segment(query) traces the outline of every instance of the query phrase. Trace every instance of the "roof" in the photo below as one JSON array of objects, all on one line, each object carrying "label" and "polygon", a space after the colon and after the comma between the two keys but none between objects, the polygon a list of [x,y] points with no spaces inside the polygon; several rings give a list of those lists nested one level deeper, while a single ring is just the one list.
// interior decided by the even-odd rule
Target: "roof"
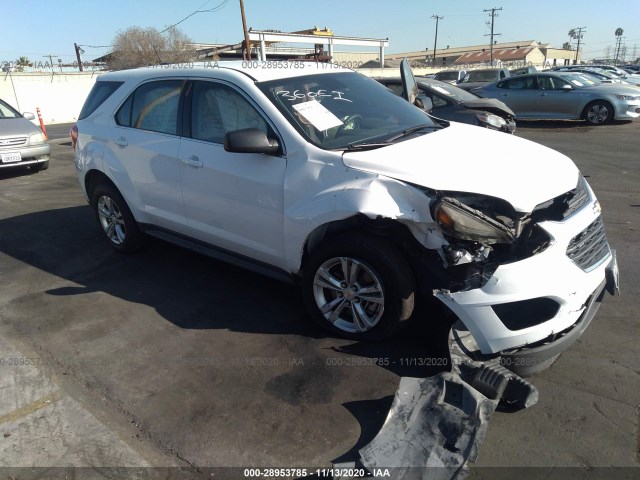
[{"label": "roof", "polygon": [[[527,46],[529,47],[511,48],[493,49],[493,60],[508,61],[522,60],[537,47]],[[452,63],[457,64],[482,63],[491,61],[491,53],[489,49],[485,51],[473,52],[463,54]]]},{"label": "roof", "polygon": [[[436,57],[461,55],[470,52],[476,52],[484,50],[489,50],[489,44],[483,44],[479,45],[460,47],[446,48],[443,46],[436,48]],[[538,43],[533,40],[526,40],[522,41],[508,42],[494,44],[494,51],[497,49],[504,49],[520,47],[537,47]],[[433,50],[419,51],[400,53],[385,55],[385,58],[390,59],[408,57],[406,58],[418,57],[423,58],[426,56],[433,56]]]},{"label": "roof", "polygon": [[210,76],[212,71],[216,69],[224,69],[233,70],[244,74],[259,82],[315,74],[321,74],[339,72],[351,72],[351,70],[331,64],[300,61],[259,61],[221,61],[195,62],[177,66],[165,65],[112,72],[103,75],[101,79],[108,80],[128,80],[138,78],[143,79],[152,76],[157,77],[194,76]]}]

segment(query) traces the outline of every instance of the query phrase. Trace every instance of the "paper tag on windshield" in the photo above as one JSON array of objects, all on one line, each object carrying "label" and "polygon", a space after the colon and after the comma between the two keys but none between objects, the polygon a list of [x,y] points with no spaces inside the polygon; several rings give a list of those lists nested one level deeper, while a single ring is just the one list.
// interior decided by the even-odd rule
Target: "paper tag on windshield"
[{"label": "paper tag on windshield", "polygon": [[311,101],[295,104],[292,106],[300,115],[305,120],[314,126],[317,130],[322,131],[338,126],[343,125],[343,122],[316,100],[311,100]]}]

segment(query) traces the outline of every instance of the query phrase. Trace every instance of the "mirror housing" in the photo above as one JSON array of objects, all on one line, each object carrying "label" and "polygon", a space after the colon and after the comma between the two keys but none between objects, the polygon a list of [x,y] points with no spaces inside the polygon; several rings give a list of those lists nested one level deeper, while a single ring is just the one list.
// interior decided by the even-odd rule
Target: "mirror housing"
[{"label": "mirror housing", "polygon": [[23,112],[22,116],[27,120],[31,120],[30,121],[35,119],[35,115],[33,113],[29,112]]},{"label": "mirror housing", "polygon": [[433,108],[433,104],[431,98],[426,95],[422,94],[419,94],[416,98],[414,104],[415,105],[419,108],[420,108],[426,112],[429,113],[431,112]]},{"label": "mirror housing", "polygon": [[408,61],[406,57],[401,63],[400,68],[401,77],[403,89],[402,95],[409,103],[413,105],[418,94],[419,93],[417,83],[414,76]]},{"label": "mirror housing", "polygon": [[280,151],[280,145],[276,139],[269,138],[262,130],[254,128],[250,128],[227,132],[224,137],[224,147],[226,151],[238,153],[250,153],[275,154]]}]

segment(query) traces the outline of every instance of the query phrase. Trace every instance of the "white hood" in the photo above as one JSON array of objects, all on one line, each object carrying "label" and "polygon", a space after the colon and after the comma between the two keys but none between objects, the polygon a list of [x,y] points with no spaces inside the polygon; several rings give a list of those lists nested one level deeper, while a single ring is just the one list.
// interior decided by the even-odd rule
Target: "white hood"
[{"label": "white hood", "polygon": [[567,156],[539,144],[497,131],[451,122],[449,127],[386,147],[360,152],[345,152],[343,159],[347,167],[379,174],[432,189],[476,193],[498,197],[510,202],[517,211],[530,212],[537,205],[577,187],[579,170]]}]

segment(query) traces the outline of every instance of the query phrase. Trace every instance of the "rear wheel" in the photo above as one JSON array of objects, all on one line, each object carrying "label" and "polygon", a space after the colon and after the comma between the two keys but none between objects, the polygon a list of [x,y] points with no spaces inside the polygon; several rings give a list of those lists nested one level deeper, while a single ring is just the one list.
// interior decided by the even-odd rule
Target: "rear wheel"
[{"label": "rear wheel", "polygon": [[115,187],[108,184],[103,184],[96,187],[93,191],[91,204],[99,224],[109,243],[116,250],[123,253],[130,253],[139,250],[142,246],[144,242],[144,235],[140,231],[134,218],[124,199]]},{"label": "rear wheel", "polygon": [[608,123],[612,121],[614,113],[612,105],[604,101],[594,101],[585,107],[584,117],[587,122],[592,125],[600,125]]},{"label": "rear wheel", "polygon": [[304,269],[303,284],[303,296],[306,306],[315,322],[331,332],[352,339],[380,340],[390,337],[406,324],[413,311],[415,284],[413,275],[407,261],[393,244],[381,238],[350,234],[331,238],[312,253]]}]

